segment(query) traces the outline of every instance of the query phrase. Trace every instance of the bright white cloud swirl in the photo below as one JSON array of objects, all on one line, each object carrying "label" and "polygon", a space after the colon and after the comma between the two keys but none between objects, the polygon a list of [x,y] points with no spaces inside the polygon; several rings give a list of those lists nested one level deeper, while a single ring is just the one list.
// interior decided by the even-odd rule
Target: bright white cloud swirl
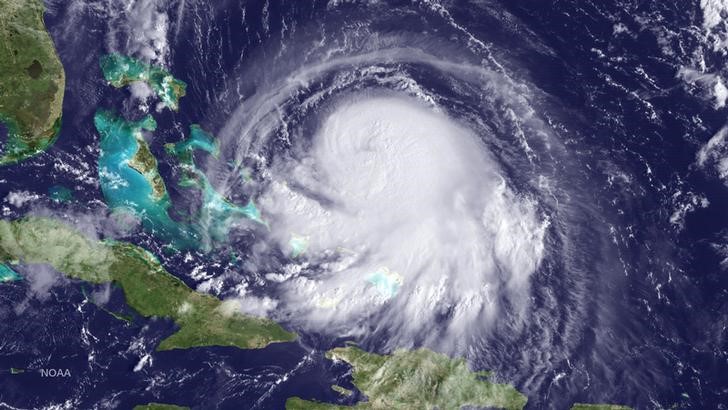
[{"label": "bright white cloud swirl", "polygon": [[285,304],[310,327],[356,335],[375,318],[380,327],[396,330],[395,342],[423,337],[444,346],[495,319],[504,300],[513,307],[525,307],[530,277],[537,269],[544,255],[544,236],[549,222],[539,214],[534,200],[514,193],[499,173],[498,167],[476,135],[441,113],[413,99],[371,96],[340,105],[323,122],[305,158],[274,167],[272,181],[259,204],[271,222],[271,235],[284,252],[309,260],[313,267],[283,282]]}]

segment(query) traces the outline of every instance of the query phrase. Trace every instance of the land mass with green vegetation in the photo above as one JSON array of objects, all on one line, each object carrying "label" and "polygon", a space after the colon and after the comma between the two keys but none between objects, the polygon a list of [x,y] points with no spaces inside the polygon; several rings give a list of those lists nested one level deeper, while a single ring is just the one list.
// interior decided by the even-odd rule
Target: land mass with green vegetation
[{"label": "land mass with green vegetation", "polygon": [[[335,348],[327,352],[326,357],[335,361],[340,360],[352,366],[353,384],[367,397],[367,401],[359,402],[353,405],[343,405],[305,400],[298,397],[289,398],[286,403],[286,410],[332,410],[365,409],[378,410],[401,409],[423,409],[456,410],[465,406],[507,409],[522,409],[526,405],[527,397],[508,384],[492,383],[489,372],[472,372],[468,368],[463,358],[453,358],[426,349],[410,350],[398,350],[390,355],[381,355],[367,352],[352,344],[345,347]],[[571,410],[632,410],[628,407],[608,404],[588,404],[576,403]],[[354,392],[341,386],[333,385],[332,389],[344,397],[350,397]]]},{"label": "land mass with green vegetation", "polygon": [[213,224],[217,229],[210,230],[209,234],[216,240],[225,239],[229,234],[230,223],[239,217],[246,218],[268,227],[268,225],[262,218],[260,211],[256,206],[251,198],[245,206],[236,205],[215,189],[208,179],[206,175],[195,163],[195,150],[205,151],[216,159],[219,153],[219,147],[214,136],[206,132],[198,124],[192,124],[190,128],[189,137],[178,142],[165,144],[166,152],[178,159],[182,174],[178,186],[185,188],[197,188],[203,193],[203,204],[200,210],[199,219],[203,221],[217,221]]},{"label": "land mass with green vegetation", "polygon": [[352,345],[328,351],[326,357],[335,360],[343,360],[353,367],[353,383],[369,400],[352,406],[339,405],[305,400],[294,396],[286,401],[286,410],[333,409],[423,409],[456,410],[463,406],[486,407],[509,409],[523,409],[528,399],[511,385],[494,383],[488,380],[489,372],[470,372],[463,358],[453,359],[445,355],[425,349],[411,350],[398,350],[390,355],[380,355],[366,352]]},{"label": "land mass with green vegetation", "polygon": [[53,143],[60,128],[62,106],[65,86],[65,72],[43,21],[44,5],[42,0],[0,0],[0,84],[0,121],[7,129],[7,137],[3,144],[0,165],[17,162],[43,151]]},{"label": "land mass with green vegetation", "polygon": [[193,290],[176,277],[167,272],[153,255],[140,247],[127,243],[89,239],[64,223],[49,218],[29,217],[12,221],[0,220],[0,263],[47,264],[69,277],[92,283],[114,282],[120,286],[130,307],[144,317],[163,317],[172,319],[179,327],[178,331],[159,343],[158,350],[181,349],[204,346],[232,346],[245,349],[262,348],[271,343],[291,341],[297,337],[269,319],[245,315],[239,312],[239,306]]},{"label": "land mass with green vegetation", "polygon": [[[108,138],[106,134],[128,133],[134,137],[136,145],[136,149],[133,155],[128,161],[128,165],[144,177],[152,188],[152,195],[155,201],[161,200],[167,196],[166,186],[158,170],[158,163],[142,133],[143,130],[150,131],[155,131],[157,127],[157,123],[151,115],[148,115],[138,122],[128,122],[119,117],[115,117],[110,111],[99,110],[95,117],[95,124],[100,133],[104,134],[101,138]],[[102,127],[105,123],[106,128]]]},{"label": "land mass with green vegetation", "polygon": [[186,93],[186,83],[173,77],[169,72],[160,67],[147,64],[134,58],[116,53],[101,56],[100,63],[101,69],[106,80],[113,86],[117,88],[121,88],[134,82],[145,82],[162,102],[166,106],[175,111],[178,109],[179,101]]}]

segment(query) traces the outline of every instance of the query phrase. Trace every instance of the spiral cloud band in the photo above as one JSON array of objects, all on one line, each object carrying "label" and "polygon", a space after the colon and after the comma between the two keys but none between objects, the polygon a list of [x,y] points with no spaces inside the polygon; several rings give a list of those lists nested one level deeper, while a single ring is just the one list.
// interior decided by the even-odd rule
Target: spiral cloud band
[{"label": "spiral cloud band", "polygon": [[442,340],[463,336],[472,325],[493,319],[504,293],[514,303],[524,303],[522,296],[542,258],[547,221],[538,215],[533,200],[516,196],[507,186],[487,151],[473,134],[442,114],[414,100],[382,95],[342,104],[322,123],[308,155],[274,171],[278,174],[259,204],[274,222],[271,233],[282,250],[310,260],[317,267],[284,283],[285,299],[317,327],[341,326],[353,332],[362,319],[381,314],[382,325],[397,326],[400,336],[410,338],[439,320],[446,324],[429,335]]}]

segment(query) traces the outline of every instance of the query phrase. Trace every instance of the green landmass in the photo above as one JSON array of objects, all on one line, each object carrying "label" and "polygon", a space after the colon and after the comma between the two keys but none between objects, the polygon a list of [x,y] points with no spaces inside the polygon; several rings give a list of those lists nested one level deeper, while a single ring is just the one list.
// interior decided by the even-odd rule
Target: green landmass
[{"label": "green landmass", "polygon": [[353,391],[337,385],[332,385],[331,388],[335,391],[341,395],[346,396],[351,396],[353,393]]},{"label": "green landmass", "polygon": [[[217,158],[219,154],[219,146],[214,136],[205,131],[198,124],[192,124],[190,128],[189,137],[178,142],[165,144],[166,152],[178,159],[182,172],[182,176],[179,182],[180,187],[195,187],[203,192],[204,202],[200,219],[220,221],[239,215],[264,225],[269,226],[262,218],[259,210],[251,198],[246,206],[240,206],[235,204],[215,190],[203,171],[196,165],[194,154],[197,149],[208,153]],[[227,236],[227,230],[223,227],[218,236]],[[217,224],[224,227],[229,224]]]},{"label": "green landmass", "polygon": [[173,405],[172,404],[156,403],[150,403],[143,405],[136,405],[132,410],[189,410],[189,407]]},{"label": "green landmass", "polygon": [[573,410],[632,410],[632,408],[627,406],[608,404],[594,404],[580,403],[576,403],[570,408]]},{"label": "green landmass", "polygon": [[189,137],[176,143],[169,143],[165,144],[166,152],[177,159],[182,174],[178,183],[180,187],[195,187],[200,189],[204,189],[206,178],[204,174],[197,167],[194,160],[194,154],[197,149],[208,153],[217,158],[219,154],[219,146],[213,136],[205,131],[197,124],[190,125]]},{"label": "green landmass", "polygon": [[17,162],[43,151],[53,143],[60,128],[62,105],[65,86],[65,75],[62,65],[43,21],[44,6],[42,0],[0,0],[0,122],[6,126],[8,133],[0,158],[0,165]]},{"label": "green landmass", "polygon": [[25,372],[25,370],[24,369],[16,368],[10,368],[10,373],[14,375],[16,374],[20,374]]},{"label": "green landmass", "polygon": [[137,246],[121,242],[90,240],[62,222],[40,217],[29,217],[13,221],[0,220],[0,263],[10,261],[46,264],[70,277],[93,283],[114,282],[122,288],[128,305],[144,317],[164,317],[172,319],[180,328],[176,333],[161,341],[157,350],[182,349],[203,346],[232,346],[240,348],[262,348],[271,343],[295,340],[296,336],[269,319],[240,314],[238,306],[192,290],[180,280],[166,271],[156,258],[149,252]]},{"label": "green landmass", "polygon": [[186,83],[173,77],[169,72],[160,67],[150,65],[131,57],[115,53],[102,56],[100,60],[100,66],[106,80],[114,87],[120,88],[137,81],[145,82],[159,98],[164,105],[175,111],[178,109],[179,99],[183,97],[186,93]]},{"label": "green landmass", "polygon": [[176,143],[168,143],[164,145],[168,154],[176,158],[182,172],[177,185],[184,188],[195,188],[201,191],[203,195],[203,202],[197,219],[200,221],[200,225],[206,228],[203,234],[208,235],[212,241],[220,241],[228,237],[230,228],[235,220],[241,218],[246,218],[268,227],[267,222],[263,220],[260,211],[251,198],[245,206],[241,206],[234,203],[218,191],[210,182],[205,173],[195,164],[195,151],[200,150],[206,152],[216,158],[219,153],[219,146],[214,136],[205,131],[198,124],[192,124],[190,128],[189,137]]},{"label": "green landmass", "polygon": [[[143,136],[141,130],[154,131],[158,125],[152,116],[147,116],[137,124],[139,128],[133,134],[137,143],[137,150],[128,163],[130,167],[140,173],[149,183],[152,188],[152,194],[155,200],[159,200],[165,197],[167,194],[165,183],[158,170],[158,163],[151,151],[147,142]],[[102,111],[101,114],[110,116],[112,114]]]},{"label": "green landmass", "polygon": [[463,359],[452,359],[447,356],[425,349],[409,350],[398,350],[390,355],[380,355],[366,352],[355,346],[348,346],[327,351],[327,357],[334,360],[343,360],[353,367],[353,381],[357,388],[368,397],[368,401],[360,402],[353,406],[347,406],[304,400],[295,396],[286,401],[286,409],[291,410],[305,409],[424,409],[455,410],[467,405],[508,409],[523,409],[528,399],[510,385],[493,383],[487,380],[488,372],[471,372]]}]

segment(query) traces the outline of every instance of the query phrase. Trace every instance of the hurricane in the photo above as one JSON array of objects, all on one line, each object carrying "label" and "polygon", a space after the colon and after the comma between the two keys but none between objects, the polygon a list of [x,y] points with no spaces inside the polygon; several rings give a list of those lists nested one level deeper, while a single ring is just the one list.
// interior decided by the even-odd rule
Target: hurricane
[{"label": "hurricane", "polygon": [[[600,336],[595,322],[619,323],[620,297],[632,268],[621,257],[620,236],[628,234],[614,209],[600,201],[591,165],[610,161],[609,157],[583,157],[583,123],[531,80],[496,44],[486,44],[453,22],[444,8],[424,1],[401,13],[419,14],[405,29],[386,29],[396,17],[383,15],[384,5],[368,3],[354,23],[340,20],[350,6],[329,4],[329,12],[313,23],[283,33],[276,54],[255,56],[255,63],[243,64],[225,85],[225,99],[211,116],[225,120],[219,134],[224,159],[210,159],[206,172],[229,197],[254,197],[270,228],[259,230],[258,260],[279,256],[281,265],[257,269],[267,289],[263,300],[276,306],[274,313],[312,332],[333,337],[351,336],[387,351],[424,346],[477,361],[496,349],[509,361],[531,369],[527,387],[537,392],[552,384],[559,374],[548,374],[554,365],[568,367],[571,359],[586,343],[603,354],[597,366],[609,373],[609,363],[628,352],[626,342]],[[594,341],[579,336],[588,326],[594,333]],[[640,326],[633,316],[619,326]],[[644,374],[632,374],[636,389]],[[252,169],[252,182],[239,176]],[[220,161],[237,165],[219,169]],[[437,20],[438,31],[427,30]]]},{"label": "hurricane", "polygon": [[[439,362],[454,373],[426,388],[410,383],[393,392],[453,392],[446,380],[474,394],[478,382],[515,390],[509,403],[468,401],[465,405],[517,408],[570,408],[578,403],[615,403],[636,408],[723,408],[725,400],[728,226],[725,216],[728,173],[725,69],[728,7],[720,1],[666,2],[561,2],[344,0],[304,1],[45,1],[45,22],[65,72],[66,85],[57,142],[0,171],[0,278],[12,286],[0,316],[11,319],[0,330],[21,336],[23,328],[52,327],[63,313],[66,337],[47,335],[28,347],[0,338],[0,346],[12,346],[13,370],[45,351],[44,364],[67,365],[83,382],[32,402],[0,395],[0,406],[63,408],[123,408],[153,400],[203,408],[294,408],[295,402],[387,408],[389,379],[428,380]],[[405,377],[383,364],[377,374],[370,365],[387,361],[420,365]],[[419,408],[401,396],[400,409]]]}]

